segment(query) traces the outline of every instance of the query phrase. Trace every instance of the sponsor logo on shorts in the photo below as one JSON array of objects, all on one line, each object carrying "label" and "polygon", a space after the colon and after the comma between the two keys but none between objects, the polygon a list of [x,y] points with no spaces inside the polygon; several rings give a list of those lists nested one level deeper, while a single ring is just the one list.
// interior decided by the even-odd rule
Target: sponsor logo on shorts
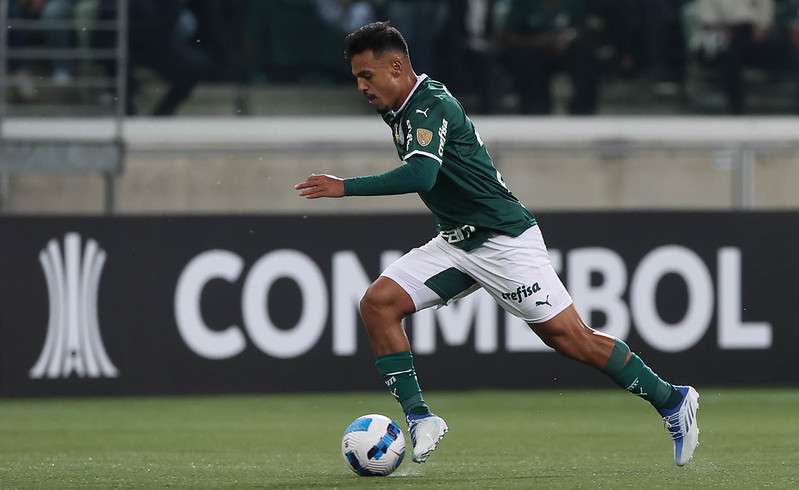
[{"label": "sponsor logo on shorts", "polygon": [[[520,303],[529,297],[542,290],[537,282],[529,286],[523,285],[518,287],[516,291],[508,292],[501,293],[502,299],[516,301]],[[547,299],[548,302],[548,296]]]}]

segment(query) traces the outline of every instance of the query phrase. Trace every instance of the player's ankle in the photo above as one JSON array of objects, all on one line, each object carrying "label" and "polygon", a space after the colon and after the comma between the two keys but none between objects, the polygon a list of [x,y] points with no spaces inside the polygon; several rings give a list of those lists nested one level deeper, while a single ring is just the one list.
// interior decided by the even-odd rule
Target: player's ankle
[{"label": "player's ankle", "polygon": [[406,416],[416,417],[428,415],[432,413],[428,405],[425,404],[409,408],[407,412],[406,411]]}]

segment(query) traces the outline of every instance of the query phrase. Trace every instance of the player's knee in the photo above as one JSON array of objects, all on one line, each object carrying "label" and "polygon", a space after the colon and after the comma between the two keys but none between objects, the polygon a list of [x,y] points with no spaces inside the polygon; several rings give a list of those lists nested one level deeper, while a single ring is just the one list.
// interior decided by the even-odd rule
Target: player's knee
[{"label": "player's knee", "polygon": [[368,294],[364,294],[361,299],[359,303],[359,309],[362,317],[366,320],[368,316],[372,314],[377,309],[373,301]]},{"label": "player's knee", "polygon": [[378,316],[387,316],[391,317],[400,316],[397,306],[397,300],[394,293],[386,288],[381,287],[377,284],[372,284],[367,290],[361,299],[359,304],[362,317],[366,320],[371,317]]},{"label": "player's knee", "polygon": [[548,331],[548,335],[542,337],[544,343],[559,353],[563,355],[581,362],[587,362],[590,357],[590,352],[591,346],[589,337],[590,331],[580,326],[563,325]]}]

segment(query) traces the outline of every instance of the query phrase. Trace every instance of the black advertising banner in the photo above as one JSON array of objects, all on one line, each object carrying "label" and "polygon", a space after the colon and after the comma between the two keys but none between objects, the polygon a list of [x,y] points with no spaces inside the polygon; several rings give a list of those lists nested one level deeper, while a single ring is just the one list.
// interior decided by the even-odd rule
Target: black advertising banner
[{"label": "black advertising banner", "polygon": [[[394,259],[433,236],[432,220],[426,215],[383,215],[375,216],[53,217],[0,217],[0,396],[108,394],[204,393],[382,389],[358,314],[358,302],[369,283]],[[594,327],[625,339],[655,370],[674,382],[702,385],[799,385],[799,212],[716,213],[662,212],[596,213],[548,213],[538,216],[555,266],[584,318]],[[600,374],[551,352],[518,320],[506,314],[485,292],[479,291],[446,307],[418,312],[406,323],[423,387],[431,389],[501,387],[528,388],[603,387],[612,385]]]}]

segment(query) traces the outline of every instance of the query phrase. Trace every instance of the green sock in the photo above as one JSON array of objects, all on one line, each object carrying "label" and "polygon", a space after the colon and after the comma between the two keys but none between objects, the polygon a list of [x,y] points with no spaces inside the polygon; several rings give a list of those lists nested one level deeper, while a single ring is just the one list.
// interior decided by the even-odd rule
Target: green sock
[{"label": "green sock", "polygon": [[387,387],[401,405],[406,414],[416,414],[421,415],[430,413],[430,409],[424,401],[413,364],[413,357],[411,352],[400,352],[379,357],[375,361],[375,365],[382,376]]},{"label": "green sock", "polygon": [[610,376],[617,385],[645,399],[657,409],[676,407],[682,398],[680,392],[671,384],[658,377],[637,355],[633,354],[627,362],[626,359],[630,349],[623,341],[616,339],[616,343],[606,366],[604,372]]}]

